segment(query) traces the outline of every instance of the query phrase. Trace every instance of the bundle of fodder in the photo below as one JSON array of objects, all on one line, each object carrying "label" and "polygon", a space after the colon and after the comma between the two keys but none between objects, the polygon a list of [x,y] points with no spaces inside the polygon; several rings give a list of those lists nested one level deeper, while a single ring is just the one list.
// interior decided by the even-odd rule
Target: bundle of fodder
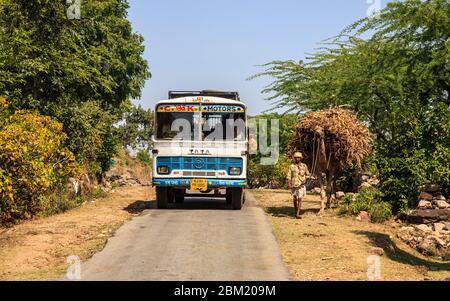
[{"label": "bundle of fodder", "polygon": [[323,152],[327,157],[327,161],[333,161],[342,168],[346,166],[361,168],[364,160],[372,152],[372,136],[367,126],[360,121],[352,111],[341,108],[335,108],[316,112],[310,112],[304,115],[296,126],[294,138],[289,147],[289,154],[298,151],[303,152],[306,156],[305,160],[309,166],[313,166],[313,161],[319,152]]}]

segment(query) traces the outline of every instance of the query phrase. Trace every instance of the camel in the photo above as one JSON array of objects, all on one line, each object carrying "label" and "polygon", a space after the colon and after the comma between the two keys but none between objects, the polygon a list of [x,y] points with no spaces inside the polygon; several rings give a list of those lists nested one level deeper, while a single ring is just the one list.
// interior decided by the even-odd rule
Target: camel
[{"label": "camel", "polygon": [[333,193],[337,202],[336,193],[337,193],[336,184],[338,176],[342,174],[343,168],[346,166],[361,168],[364,160],[372,152],[372,136],[366,125],[360,121],[354,113],[348,110],[340,108],[334,108],[315,112],[310,112],[301,117],[295,129],[296,133],[291,142],[289,147],[291,153],[298,151],[302,152],[306,157],[306,162],[312,174],[316,176],[320,186],[321,192],[321,207],[320,214],[330,207]]},{"label": "camel", "polygon": [[[323,214],[325,210],[331,208],[332,195],[334,194],[335,198],[333,199],[337,200],[336,196],[337,188],[336,181],[338,176],[341,172],[340,162],[336,159],[330,146],[332,143],[326,143],[324,133],[322,128],[317,127],[315,130],[313,148],[310,152],[306,151],[306,155],[310,159],[308,163],[311,172],[311,176],[316,176],[320,186],[321,192],[321,208],[319,214]],[[326,199],[326,205],[325,202],[325,197]]]}]

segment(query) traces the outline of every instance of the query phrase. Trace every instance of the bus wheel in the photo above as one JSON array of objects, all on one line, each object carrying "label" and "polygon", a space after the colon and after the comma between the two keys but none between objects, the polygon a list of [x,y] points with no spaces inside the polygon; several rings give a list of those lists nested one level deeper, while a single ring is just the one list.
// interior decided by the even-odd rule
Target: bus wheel
[{"label": "bus wheel", "polygon": [[168,208],[169,196],[169,192],[167,188],[165,187],[156,187],[156,194],[157,208],[160,209],[166,209]]},{"label": "bus wheel", "polygon": [[244,198],[244,189],[242,188],[232,188],[231,194],[232,202],[232,208],[235,210],[241,210],[243,206]]},{"label": "bus wheel", "polygon": [[233,204],[232,203],[232,194],[231,189],[227,189],[226,194],[226,203],[229,205]]},{"label": "bus wheel", "polygon": [[184,203],[185,196],[185,192],[182,190],[178,190],[174,192],[174,195],[175,203],[180,204]]}]

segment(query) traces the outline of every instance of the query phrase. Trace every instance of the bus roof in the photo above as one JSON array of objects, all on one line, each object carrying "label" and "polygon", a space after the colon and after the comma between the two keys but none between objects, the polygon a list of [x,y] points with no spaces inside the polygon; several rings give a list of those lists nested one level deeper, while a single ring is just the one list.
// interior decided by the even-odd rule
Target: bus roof
[{"label": "bus roof", "polygon": [[163,100],[158,102],[157,105],[166,104],[222,104],[241,105],[245,107],[246,107],[245,104],[240,101],[225,98],[209,96],[200,96],[196,97],[185,97],[175,98],[167,100]]},{"label": "bus roof", "polygon": [[240,97],[238,92],[227,91],[211,90],[203,90],[201,91],[169,91],[169,99],[181,98],[186,97],[213,97],[224,98],[233,100],[240,101]]}]

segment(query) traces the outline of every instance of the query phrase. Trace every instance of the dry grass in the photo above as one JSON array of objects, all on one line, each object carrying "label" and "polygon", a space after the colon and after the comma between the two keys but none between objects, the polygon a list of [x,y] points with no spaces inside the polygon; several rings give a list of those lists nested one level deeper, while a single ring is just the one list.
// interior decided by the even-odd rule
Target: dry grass
[{"label": "dry grass", "polygon": [[313,165],[312,159],[316,154],[316,150],[320,147],[317,142],[318,138],[323,139],[327,153],[322,155],[327,157],[331,150],[333,161],[337,162],[342,167],[355,165],[360,168],[364,160],[372,152],[372,137],[367,126],[360,121],[352,111],[340,108],[334,108],[315,112],[311,112],[302,117],[296,127],[295,135],[289,146],[290,155],[299,150],[308,155],[306,159],[309,165]]},{"label": "dry grass", "polygon": [[67,267],[66,258],[72,255],[79,256],[81,260],[86,260],[104,247],[107,241],[121,225],[144,209],[142,201],[152,199],[154,194],[152,189],[148,187],[129,187],[118,190],[107,197],[85,205],[62,214],[26,222],[9,229],[0,229],[0,280],[49,280],[60,279]]},{"label": "dry grass", "polygon": [[320,199],[316,196],[308,196],[304,204],[304,212],[303,219],[297,221],[293,217],[293,211],[289,193],[282,191],[255,190],[254,194],[267,213],[275,234],[280,244],[282,255],[295,280],[368,280],[367,273],[368,268],[367,259],[371,254],[371,248],[376,247],[384,249],[385,253],[381,259],[382,280],[450,280],[450,263],[436,262],[425,258],[399,241],[394,236],[394,227],[399,227],[392,222],[384,224],[375,224],[360,222],[353,218],[338,217],[335,211],[329,211],[322,217],[317,216],[320,206]]}]

